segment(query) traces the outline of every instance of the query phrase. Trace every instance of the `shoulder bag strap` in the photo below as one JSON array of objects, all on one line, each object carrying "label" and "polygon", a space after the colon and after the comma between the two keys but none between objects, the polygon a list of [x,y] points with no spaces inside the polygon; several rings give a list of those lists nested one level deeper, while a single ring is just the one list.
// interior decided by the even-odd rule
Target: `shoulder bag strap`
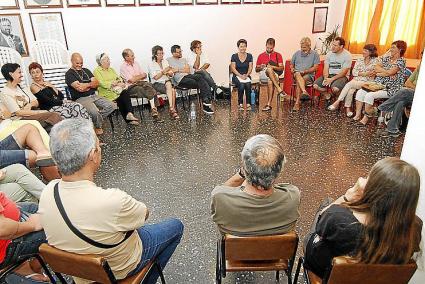
[{"label": "shoulder bag strap", "polygon": [[96,241],[86,236],[77,229],[71,222],[66,213],[60,198],[58,184],[57,182],[54,187],[54,196],[55,202],[57,206],[62,217],[69,228],[73,233],[81,239],[90,244],[96,247],[102,248],[105,249],[113,248],[119,245],[125,241],[133,234],[134,230],[130,231],[127,231],[123,240],[122,239],[119,243],[113,244],[103,244]]}]

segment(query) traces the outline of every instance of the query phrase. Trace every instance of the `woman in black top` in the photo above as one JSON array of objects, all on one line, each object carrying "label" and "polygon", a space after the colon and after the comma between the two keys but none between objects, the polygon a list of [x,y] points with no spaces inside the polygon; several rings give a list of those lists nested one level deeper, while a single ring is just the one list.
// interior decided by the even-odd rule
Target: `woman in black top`
[{"label": "woman in black top", "polygon": [[237,45],[239,52],[232,55],[231,59],[231,63],[230,70],[232,74],[232,83],[237,87],[238,91],[238,99],[239,109],[243,111],[243,95],[245,91],[246,99],[247,110],[251,110],[251,77],[250,77],[253,67],[253,58],[251,54],[246,52],[247,46],[247,42],[244,38],[237,41]]},{"label": "woman in black top", "polygon": [[341,197],[329,206],[322,210],[313,232],[306,237],[305,248],[305,266],[317,275],[323,278],[328,275],[333,257],[347,255],[362,263],[397,264],[405,264],[411,259],[414,252],[419,250],[419,246],[422,222],[415,214],[418,200],[420,183],[419,174],[415,167],[397,158],[386,158],[377,162],[372,168],[367,179],[359,178],[355,186],[351,188]]},{"label": "woman in black top", "polygon": [[43,69],[41,65],[35,62],[34,62],[29,65],[29,71],[32,77],[33,81],[30,88],[31,91],[37,99],[39,106],[40,110],[47,110],[51,112],[57,112],[61,117],[65,119],[70,118],[80,118],[89,119],[90,117],[86,109],[80,104],[76,102],[68,101],[64,101],[64,97],[63,93],[56,89],[50,82],[44,81],[43,74]]}]

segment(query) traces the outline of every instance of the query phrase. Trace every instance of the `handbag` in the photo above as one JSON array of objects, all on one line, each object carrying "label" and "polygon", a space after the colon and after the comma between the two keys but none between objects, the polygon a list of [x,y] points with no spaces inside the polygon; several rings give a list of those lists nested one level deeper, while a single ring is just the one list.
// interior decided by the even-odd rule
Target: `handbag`
[{"label": "handbag", "polygon": [[[279,66],[278,62],[277,53],[275,53],[275,57],[276,61],[270,60],[269,60],[268,64],[272,66],[276,66],[275,67]],[[273,71],[276,73],[280,76],[283,72],[284,71]]]},{"label": "handbag", "polygon": [[78,230],[71,222],[66,213],[61,200],[59,193],[58,183],[56,183],[54,187],[54,196],[55,202],[58,208],[60,213],[66,224],[73,233],[78,237],[84,241],[94,246],[99,248],[108,249],[113,248],[121,244],[129,238],[134,232],[134,230],[128,231],[126,233],[124,238],[119,242],[115,244],[103,244],[96,241],[88,237]]},{"label": "handbag", "polygon": [[386,87],[383,85],[379,83],[375,82],[366,82],[362,87],[362,89],[368,92],[375,92],[380,90],[384,90]]}]

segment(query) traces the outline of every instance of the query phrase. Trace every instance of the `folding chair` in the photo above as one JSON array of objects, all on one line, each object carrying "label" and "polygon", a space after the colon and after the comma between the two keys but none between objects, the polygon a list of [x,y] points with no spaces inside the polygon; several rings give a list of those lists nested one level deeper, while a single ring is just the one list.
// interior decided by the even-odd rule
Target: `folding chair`
[{"label": "folding chair", "polygon": [[[85,255],[72,253],[57,249],[47,244],[42,244],[40,247],[40,254],[45,262],[49,265],[52,270],[61,283],[65,284],[67,283],[61,273],[93,281],[97,283],[126,284],[131,284],[142,283],[145,278],[152,269],[156,269],[159,273],[162,284],[165,284],[165,280],[160,265],[155,261],[150,261],[141,271],[134,275],[121,280],[116,279],[107,261],[104,257],[96,255]],[[57,283],[50,271],[46,271],[46,273],[53,283]]]},{"label": "folding chair", "polygon": [[296,232],[293,231],[285,234],[265,236],[239,237],[227,234],[217,241],[216,274],[216,283],[220,284],[222,279],[226,276],[226,272],[245,271],[276,271],[276,281],[279,282],[279,271],[284,270],[288,278],[288,283],[292,283],[292,270],[298,245],[299,238]]},{"label": "folding chair", "polygon": [[394,264],[370,264],[358,263],[349,257],[341,256],[333,258],[330,273],[322,279],[304,266],[304,258],[300,257],[295,275],[294,284],[298,279],[301,266],[303,266],[304,274],[303,272],[304,278],[307,284],[356,284],[360,283],[365,284],[407,284],[415,272],[417,267],[416,263],[412,259],[409,263],[401,265]]}]

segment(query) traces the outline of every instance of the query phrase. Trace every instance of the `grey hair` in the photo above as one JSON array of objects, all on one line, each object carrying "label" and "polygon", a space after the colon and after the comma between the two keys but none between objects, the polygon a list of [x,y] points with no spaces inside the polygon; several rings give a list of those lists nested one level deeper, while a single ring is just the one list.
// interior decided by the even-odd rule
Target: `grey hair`
[{"label": "grey hair", "polygon": [[308,37],[303,37],[300,42],[300,44],[301,44],[305,43],[309,45],[307,46],[311,46],[311,39]]},{"label": "grey hair", "polygon": [[278,141],[270,135],[261,134],[252,137],[247,140],[241,153],[242,162],[247,182],[255,186],[260,187],[266,190],[272,187],[272,184],[281,172],[285,161],[285,156],[282,147]]},{"label": "grey hair", "polygon": [[66,119],[54,125],[50,133],[50,148],[52,156],[58,167],[60,172],[64,175],[71,175],[80,170],[86,163],[89,154],[91,150],[95,149],[96,145],[96,136],[94,131],[92,122],[90,120],[82,119]]}]

